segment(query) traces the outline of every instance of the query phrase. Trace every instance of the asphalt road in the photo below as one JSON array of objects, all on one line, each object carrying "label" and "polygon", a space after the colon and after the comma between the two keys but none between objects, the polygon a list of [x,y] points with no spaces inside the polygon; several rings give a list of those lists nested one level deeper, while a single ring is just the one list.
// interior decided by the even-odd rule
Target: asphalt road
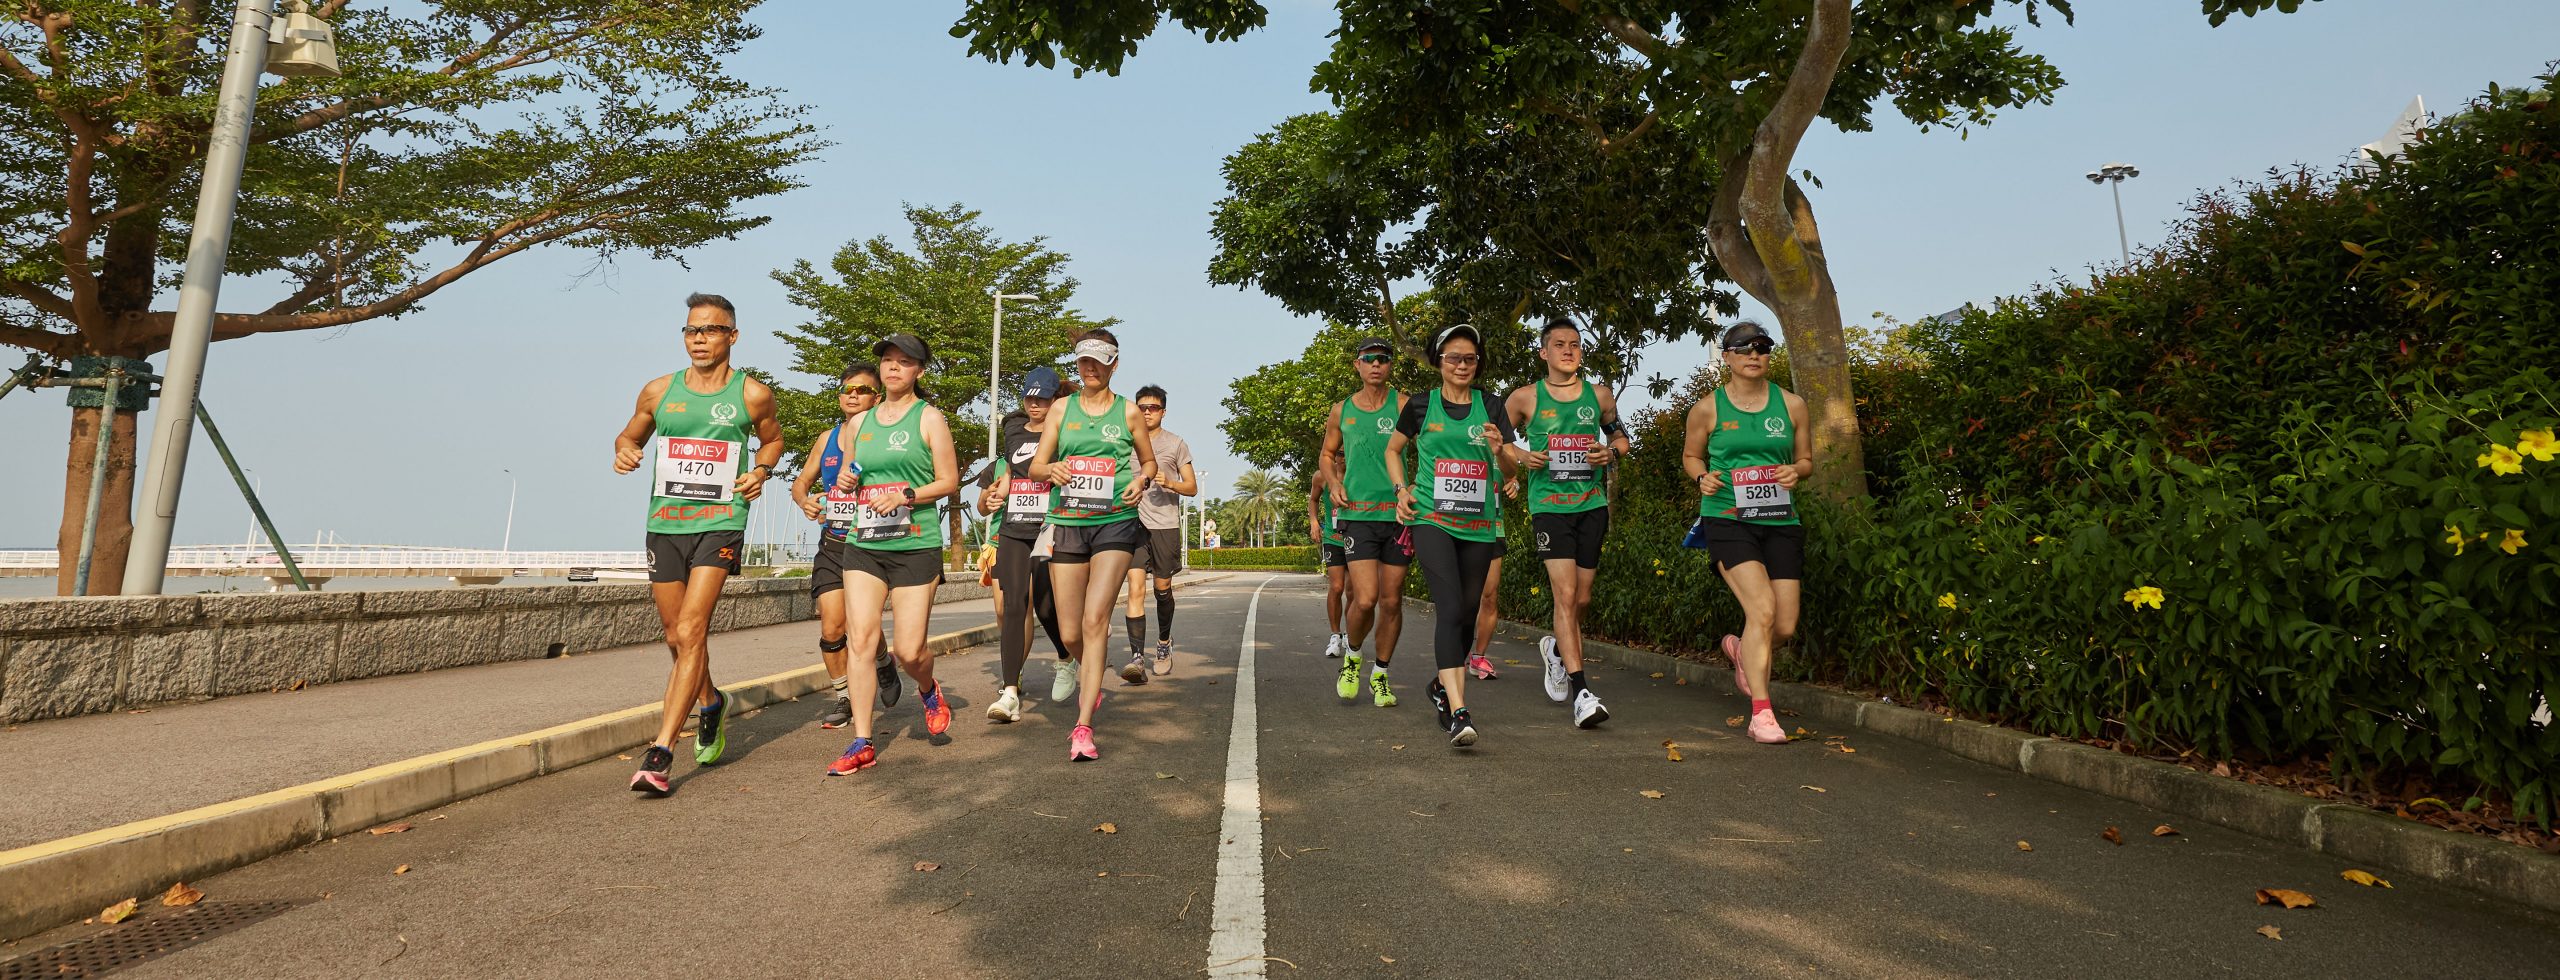
[{"label": "asphalt road", "polygon": [[[1429,651],[1409,643],[1396,674],[1405,705],[1385,710],[1332,698],[1319,579],[1278,575],[1265,588],[1255,622],[1267,971],[1289,977],[1797,976],[2543,976],[2560,957],[2560,920],[2412,880],[2389,890],[2346,883],[2336,861],[1871,735],[1761,747],[1724,723],[1743,708],[1732,696],[1600,666],[1593,677],[1616,717],[1600,731],[1576,731],[1539,690],[1533,650],[1503,642],[1493,655],[1522,664],[1470,690],[1483,740],[1470,751],[1448,749],[1422,696]],[[413,817],[409,833],[350,836],[197,883],[211,900],[291,899],[296,909],[127,972],[124,976],[556,976],[1178,977],[1199,975],[1208,963],[1239,641],[1260,574],[1182,592],[1176,674],[1112,696],[1101,717],[1101,761],[1070,765],[1064,745],[1072,711],[1041,702],[1021,725],[986,723],[995,659],[985,647],[944,660],[958,717],[949,738],[927,740],[912,697],[885,715],[882,765],[852,778],[821,776],[846,737],[815,729],[813,698],[744,719],[729,762],[706,770],[679,763],[680,791],[668,800],[638,799],[623,788],[633,762],[609,760]],[[2255,904],[2257,888],[2301,889],[2320,904],[2292,911]],[[95,931],[77,927],[17,943],[16,952]]]}]

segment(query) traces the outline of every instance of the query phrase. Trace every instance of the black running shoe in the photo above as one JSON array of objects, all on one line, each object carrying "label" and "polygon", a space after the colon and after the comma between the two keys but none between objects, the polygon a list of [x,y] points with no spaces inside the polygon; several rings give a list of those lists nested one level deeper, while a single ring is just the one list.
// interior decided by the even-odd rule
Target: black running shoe
[{"label": "black running shoe", "polygon": [[631,780],[630,789],[654,798],[661,798],[671,794],[672,788],[668,776],[674,757],[672,751],[666,747],[651,745],[644,754],[642,765]]},{"label": "black running shoe", "polygon": [[1436,722],[1443,732],[1452,731],[1452,716],[1446,690],[1440,681],[1435,678],[1428,686],[1428,696],[1434,708]]},{"label": "black running shoe", "polygon": [[876,672],[878,680],[877,700],[882,708],[894,707],[899,701],[902,695],[902,680],[894,659],[881,654],[876,661]]},{"label": "black running shoe", "polygon": [[1451,746],[1460,748],[1471,746],[1477,740],[1477,733],[1471,722],[1471,715],[1467,709],[1461,708],[1452,716],[1449,728]]}]

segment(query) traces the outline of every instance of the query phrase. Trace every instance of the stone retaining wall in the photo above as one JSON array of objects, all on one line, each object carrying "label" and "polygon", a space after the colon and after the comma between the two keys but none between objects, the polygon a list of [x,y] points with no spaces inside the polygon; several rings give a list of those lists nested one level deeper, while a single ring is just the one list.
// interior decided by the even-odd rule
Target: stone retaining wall
[{"label": "stone retaining wall", "polygon": [[[664,632],[646,584],[615,584],[344,592],[203,594],[184,596],[48,598],[0,602],[0,723],[14,723],[480,663],[539,658],[658,641]],[[730,580],[714,615],[714,633],[805,620],[815,616],[806,578]],[[955,580],[936,596],[943,603],[983,597],[987,591],[972,580]]]}]

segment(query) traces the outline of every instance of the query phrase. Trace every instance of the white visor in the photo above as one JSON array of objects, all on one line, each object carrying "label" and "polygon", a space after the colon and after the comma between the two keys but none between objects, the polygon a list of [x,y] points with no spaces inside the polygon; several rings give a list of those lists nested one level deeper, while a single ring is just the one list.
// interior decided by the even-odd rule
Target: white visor
[{"label": "white visor", "polygon": [[1117,347],[1109,342],[1098,339],[1087,339],[1077,343],[1072,351],[1075,359],[1090,359],[1104,365],[1116,365]]}]

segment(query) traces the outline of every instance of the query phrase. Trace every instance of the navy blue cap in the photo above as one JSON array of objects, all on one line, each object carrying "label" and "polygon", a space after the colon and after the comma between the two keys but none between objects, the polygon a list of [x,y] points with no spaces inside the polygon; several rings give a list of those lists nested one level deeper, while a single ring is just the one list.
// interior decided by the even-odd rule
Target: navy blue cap
[{"label": "navy blue cap", "polygon": [[1058,373],[1050,367],[1042,366],[1034,369],[1025,375],[1021,397],[1026,398],[1054,398],[1061,382]]}]

